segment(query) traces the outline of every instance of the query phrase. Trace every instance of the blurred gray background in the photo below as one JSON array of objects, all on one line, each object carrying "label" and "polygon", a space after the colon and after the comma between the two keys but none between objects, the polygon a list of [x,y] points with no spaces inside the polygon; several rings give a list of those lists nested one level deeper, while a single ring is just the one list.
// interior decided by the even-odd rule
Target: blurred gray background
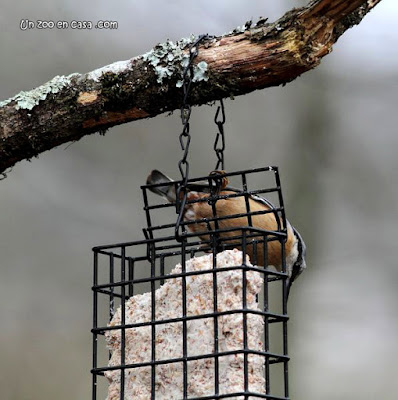
[{"label": "blurred gray background", "polygon": [[[289,307],[291,317],[289,346],[291,398],[296,399],[396,399],[398,303],[396,245],[398,218],[397,98],[398,82],[398,37],[396,29],[398,6],[394,0],[384,0],[358,26],[345,34],[319,67],[284,87],[273,88],[226,101],[227,167],[230,171],[274,164],[280,166],[288,217],[302,233],[308,245],[308,269],[293,287]],[[69,146],[63,145],[29,162],[19,162],[1,185],[0,242],[1,261],[0,280],[0,397],[5,400],[90,399],[92,246],[141,238],[141,229],[145,224],[140,188],[151,169],[157,168],[177,177],[179,120],[177,113],[112,128],[105,136],[93,135]],[[158,42],[201,33],[222,34],[252,18],[264,16],[274,20],[292,7],[302,5],[304,1],[181,1],[59,1],[41,0],[36,2],[4,0],[0,6],[0,100],[6,99],[22,90],[29,90],[58,75],[89,71],[117,60],[124,60],[147,51]],[[191,176],[206,175],[215,162],[212,146],[215,130],[212,121],[215,107],[194,108],[192,120]],[[118,21],[118,30],[19,30],[21,18],[49,20]]]}]

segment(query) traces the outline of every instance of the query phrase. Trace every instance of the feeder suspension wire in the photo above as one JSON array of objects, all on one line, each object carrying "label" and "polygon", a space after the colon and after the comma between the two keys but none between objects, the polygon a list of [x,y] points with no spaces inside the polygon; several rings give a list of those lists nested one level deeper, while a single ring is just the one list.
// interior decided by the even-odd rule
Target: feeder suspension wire
[{"label": "feeder suspension wire", "polygon": [[[225,112],[223,100],[220,98],[220,105],[217,109],[215,116],[214,121],[218,128],[218,130],[214,144],[214,150],[217,157],[217,161],[215,170],[224,170],[224,156],[225,144],[224,125],[226,120],[225,116]],[[221,116],[219,119],[220,110],[221,112]]]},{"label": "feeder suspension wire", "polygon": [[[194,76],[193,62],[199,53],[199,44],[204,40],[209,38],[209,35],[205,34],[199,36],[189,49],[189,60],[183,72],[182,82],[183,94],[183,104],[181,108],[181,118],[183,129],[179,137],[180,146],[183,151],[183,155],[178,165],[181,175],[182,181],[176,189],[176,211],[178,215],[175,228],[175,239],[180,242],[182,239],[179,230],[181,225],[183,214],[187,199],[187,185],[189,174],[189,167],[188,156],[191,139],[189,122],[192,108],[188,101]],[[220,105],[217,109],[215,116],[214,121],[218,128],[218,130],[213,147],[217,157],[216,170],[224,170],[224,161],[225,139],[224,128],[225,120],[225,111],[222,99],[220,99]]]},{"label": "feeder suspension wire", "polygon": [[181,108],[181,118],[183,129],[179,137],[180,146],[183,151],[182,159],[179,161],[178,166],[181,174],[182,182],[177,188],[176,193],[176,211],[178,215],[175,230],[175,237],[178,242],[182,241],[179,231],[187,198],[187,184],[189,173],[189,168],[188,155],[191,138],[189,121],[191,113],[191,106],[188,100],[194,75],[193,66],[193,62],[199,52],[198,47],[201,41],[210,37],[206,34],[199,36],[189,49],[189,60],[184,70],[182,79],[183,83],[183,104]]},{"label": "feeder suspension wire", "polygon": [[208,37],[207,35],[202,35],[189,47],[189,60],[187,65],[184,70],[182,79],[183,83],[182,87],[183,89],[183,104],[181,108],[181,117],[183,128],[182,132],[179,137],[180,144],[183,151],[183,156],[178,164],[184,187],[187,183],[189,172],[189,162],[187,161],[191,137],[190,132],[190,126],[189,121],[191,113],[191,106],[188,101],[194,74],[192,62],[197,56],[199,52],[198,46],[201,41]]}]

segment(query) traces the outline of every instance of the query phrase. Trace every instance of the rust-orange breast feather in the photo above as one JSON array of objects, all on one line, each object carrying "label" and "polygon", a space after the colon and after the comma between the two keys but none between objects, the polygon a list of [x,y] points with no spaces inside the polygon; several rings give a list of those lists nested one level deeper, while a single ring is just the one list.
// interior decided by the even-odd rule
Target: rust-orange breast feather
[{"label": "rust-orange breast feather", "polygon": [[[223,217],[243,214],[247,214],[245,198],[242,196],[216,200],[216,217]],[[197,202],[187,205],[184,220],[190,221],[213,218],[213,213],[212,206],[206,201],[201,202]],[[274,213],[266,213],[268,214],[254,215],[251,216],[253,227],[263,230],[274,231],[278,229]],[[279,241],[275,240],[267,243],[267,265],[272,265],[281,270],[281,246]],[[249,226],[248,216],[241,216],[236,218],[226,219],[220,219],[218,222],[219,229],[240,228]],[[252,261],[256,259],[258,265],[264,265],[264,246],[260,243],[256,248],[256,258],[253,253],[254,246],[251,245],[247,246],[247,253]],[[188,225],[188,229],[193,232],[197,233],[202,240],[208,239],[207,233],[208,227],[205,221]],[[271,209],[266,205],[249,197],[249,202],[250,212],[262,211]],[[289,224],[288,226],[288,238],[285,245],[286,253],[289,254],[293,245],[294,235]],[[188,195],[188,200],[207,199],[209,194],[190,192]],[[239,235],[239,231],[231,232],[221,232],[222,237],[230,237]],[[231,191],[222,191],[219,195],[227,195],[236,193]],[[214,222],[210,222],[210,229],[214,229]],[[234,244],[233,239],[230,244]]]}]

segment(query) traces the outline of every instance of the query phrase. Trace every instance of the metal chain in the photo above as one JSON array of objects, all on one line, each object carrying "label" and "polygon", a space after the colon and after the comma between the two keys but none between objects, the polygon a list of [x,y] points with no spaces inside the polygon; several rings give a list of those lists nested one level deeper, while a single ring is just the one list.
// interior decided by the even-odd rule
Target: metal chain
[{"label": "metal chain", "polygon": [[189,47],[189,60],[183,72],[182,80],[183,84],[182,86],[183,90],[183,104],[181,108],[181,119],[183,126],[183,130],[179,137],[180,145],[184,155],[178,164],[184,186],[187,182],[189,173],[189,163],[187,160],[190,142],[191,141],[189,120],[191,115],[191,106],[188,101],[194,74],[193,67],[193,61],[199,53],[198,44],[209,35],[200,35],[193,44]]},{"label": "metal chain", "polygon": [[[218,127],[218,130],[214,144],[214,147],[213,147],[217,157],[217,161],[215,170],[224,170],[224,156],[225,144],[224,125],[226,120],[225,116],[225,112],[223,100],[220,98],[220,105],[217,109],[215,116],[214,121]],[[221,109],[221,115],[220,119],[218,119],[220,112]]]},{"label": "metal chain", "polygon": [[180,146],[183,151],[182,159],[179,161],[178,166],[181,174],[182,182],[177,188],[176,195],[176,211],[179,215],[176,223],[175,234],[177,240],[181,241],[179,230],[182,220],[183,213],[187,198],[187,184],[189,173],[189,163],[187,159],[191,140],[189,119],[191,115],[191,106],[188,101],[194,74],[193,63],[199,52],[198,46],[201,41],[209,37],[206,33],[205,35],[200,35],[191,45],[189,49],[189,59],[187,64],[184,69],[182,78],[183,98],[183,104],[181,108],[181,118],[183,129],[179,137]]}]

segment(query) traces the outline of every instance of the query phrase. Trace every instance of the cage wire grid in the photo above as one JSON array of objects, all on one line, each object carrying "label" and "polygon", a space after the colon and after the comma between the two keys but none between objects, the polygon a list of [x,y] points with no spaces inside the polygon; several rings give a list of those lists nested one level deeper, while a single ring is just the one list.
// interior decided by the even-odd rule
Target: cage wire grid
[{"label": "cage wire grid", "polygon": [[[179,399],[199,400],[232,398],[241,399],[258,398],[285,400],[289,398],[288,380],[287,305],[287,275],[285,261],[285,242],[287,238],[287,227],[278,167],[266,167],[221,175],[237,182],[237,191],[215,194],[191,202],[206,202],[213,205],[219,200],[240,197],[245,199],[246,209],[244,213],[221,217],[216,214],[216,207],[212,207],[213,214],[211,218],[181,222],[181,242],[175,241],[176,204],[161,202],[152,202],[151,185],[142,186],[147,226],[144,230],[145,240],[94,247],[93,308],[92,400],[103,398],[98,389],[99,381],[112,371],[118,371],[120,379],[118,400],[126,399],[129,371],[143,369],[150,370],[150,400],[168,397],[159,397],[157,392],[158,378],[157,369],[161,366],[179,366],[182,370]],[[188,313],[189,293],[187,286],[189,279],[200,276],[211,276],[212,309],[195,315]],[[218,283],[221,274],[229,271],[239,271],[242,283],[240,306],[230,310],[218,310],[220,293]],[[168,282],[177,282],[181,284],[181,308],[176,318],[156,318],[157,307],[156,291]],[[199,360],[210,360],[213,372],[212,393],[197,396],[190,393],[190,364]],[[130,363],[126,361],[127,336],[129,331],[146,327],[150,330],[150,349],[148,359]],[[202,354],[192,354],[188,346],[190,332],[188,327],[195,321],[212,319],[212,349]],[[182,348],[179,354],[168,358],[157,356],[157,331],[170,324],[182,324],[180,339]],[[241,389],[231,393],[219,386],[223,359],[231,356],[243,358],[243,376]],[[220,349],[220,319],[232,315],[242,316],[241,347],[227,350]],[[126,320],[126,302],[142,293],[150,293],[150,317],[145,321]],[[108,365],[112,355],[104,356],[107,352],[103,338],[113,330],[120,335],[120,362],[115,365]],[[259,273],[263,279],[261,293],[256,295],[258,309],[248,308],[248,274]],[[261,358],[264,385],[261,390],[252,391],[250,382],[251,376],[250,361],[254,355]],[[250,347],[248,337],[248,321],[255,316],[262,319],[261,349]],[[242,253],[242,263],[222,268],[218,265],[216,254],[237,247]],[[252,226],[253,217],[273,212],[278,228],[272,231],[266,231]],[[249,197],[259,195],[274,196],[273,207],[262,211],[251,211]],[[279,242],[282,264],[280,272],[268,266],[268,245],[272,242]],[[186,270],[188,260],[207,254],[213,254],[211,268],[202,270]],[[231,218],[244,218],[247,222],[245,226],[226,228],[222,222]],[[267,188],[251,188],[250,182],[258,180],[263,181],[265,174],[273,183]],[[208,176],[188,180],[193,187],[203,181],[210,181],[215,177]],[[193,232],[188,228],[192,224],[201,224],[205,230]],[[119,307],[120,323],[110,324]],[[181,266],[181,272],[170,272],[178,262]],[[251,256],[250,263],[245,260],[248,252]],[[162,219],[155,214],[162,211]],[[178,181],[169,185],[179,185]]]}]

